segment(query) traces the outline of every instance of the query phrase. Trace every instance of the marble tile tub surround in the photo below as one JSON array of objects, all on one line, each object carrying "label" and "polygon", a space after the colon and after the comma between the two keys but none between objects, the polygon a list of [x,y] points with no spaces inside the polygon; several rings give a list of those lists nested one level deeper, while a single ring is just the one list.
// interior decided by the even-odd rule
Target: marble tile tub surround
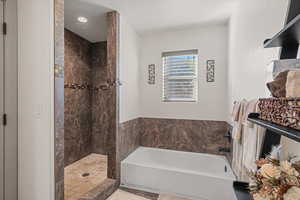
[{"label": "marble tile tub surround", "polygon": [[121,153],[121,161],[139,146],[169,149],[174,150],[213,154],[226,156],[231,161],[231,153],[223,153],[218,151],[220,147],[231,148],[231,144],[228,139],[224,137],[225,133],[229,130],[229,126],[227,122],[219,121],[195,120],[172,119],[150,118],[139,118],[125,122],[120,125],[119,133],[122,139],[119,142]]},{"label": "marble tile tub surround", "polygon": [[229,143],[227,138],[223,137],[229,128],[227,123],[222,121],[191,120],[171,119],[141,118],[140,123],[140,142],[141,146],[162,148],[169,149],[194,152],[216,154],[223,154],[218,151],[220,147],[230,147],[230,143]]},{"label": "marble tile tub surround", "polygon": [[138,147],[140,146],[140,118],[136,118],[138,119],[131,120],[120,124],[119,129],[119,152],[120,160],[122,160],[124,159]]}]

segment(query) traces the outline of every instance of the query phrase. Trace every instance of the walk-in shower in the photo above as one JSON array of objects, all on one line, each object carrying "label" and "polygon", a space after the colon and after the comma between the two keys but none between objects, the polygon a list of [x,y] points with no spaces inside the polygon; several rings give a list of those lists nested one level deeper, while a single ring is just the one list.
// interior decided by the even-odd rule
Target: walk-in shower
[{"label": "walk-in shower", "polygon": [[108,163],[112,155],[111,151],[114,147],[111,146],[115,131],[111,128],[116,126],[116,87],[115,83],[116,77],[116,70],[112,69],[114,66],[108,64],[108,60],[111,59],[109,52],[109,45],[112,45],[111,40],[108,41],[108,13],[112,10],[98,6],[92,5],[84,1],[65,0],[64,50],[64,137],[64,200],[80,199],[109,178],[113,178],[108,171]]}]

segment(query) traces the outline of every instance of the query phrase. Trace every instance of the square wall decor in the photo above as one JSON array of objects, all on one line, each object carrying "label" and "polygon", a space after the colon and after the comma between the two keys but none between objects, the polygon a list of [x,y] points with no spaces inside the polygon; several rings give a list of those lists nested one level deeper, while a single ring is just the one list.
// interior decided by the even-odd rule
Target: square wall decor
[{"label": "square wall decor", "polygon": [[207,63],[207,82],[215,82],[215,60],[208,60]]}]

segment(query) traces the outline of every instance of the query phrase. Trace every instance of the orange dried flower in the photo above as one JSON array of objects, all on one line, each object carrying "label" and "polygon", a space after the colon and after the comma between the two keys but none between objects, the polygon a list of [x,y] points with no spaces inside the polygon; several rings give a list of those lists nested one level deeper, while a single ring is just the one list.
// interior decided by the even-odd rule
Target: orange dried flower
[{"label": "orange dried flower", "polygon": [[263,167],[262,166],[269,163],[269,160],[267,159],[261,159],[256,161],[256,165],[259,167]]}]

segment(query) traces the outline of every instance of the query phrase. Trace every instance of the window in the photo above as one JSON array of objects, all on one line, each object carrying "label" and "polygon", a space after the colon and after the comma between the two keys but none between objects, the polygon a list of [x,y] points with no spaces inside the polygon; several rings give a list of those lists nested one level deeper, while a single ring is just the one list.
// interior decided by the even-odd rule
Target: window
[{"label": "window", "polygon": [[198,60],[198,50],[188,50],[186,51],[166,52],[162,53],[163,69],[163,101],[170,102],[197,102],[197,92],[198,80],[197,76]]}]

